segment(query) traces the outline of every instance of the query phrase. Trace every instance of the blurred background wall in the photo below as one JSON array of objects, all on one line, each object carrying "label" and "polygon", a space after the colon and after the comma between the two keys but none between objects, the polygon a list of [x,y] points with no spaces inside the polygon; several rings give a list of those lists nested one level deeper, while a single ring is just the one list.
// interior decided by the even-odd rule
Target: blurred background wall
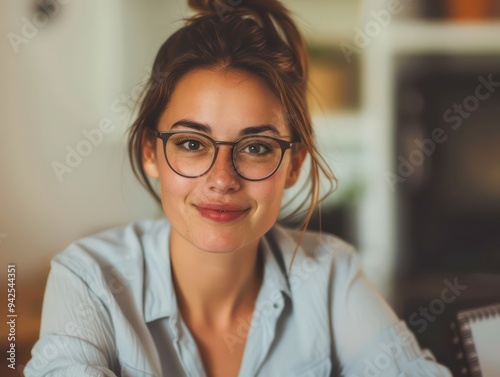
[{"label": "blurred background wall", "polygon": [[[0,4],[2,40],[0,45],[1,67],[0,103],[2,118],[0,133],[0,170],[1,174],[0,223],[0,241],[3,314],[6,307],[7,263],[15,263],[17,271],[17,362],[20,367],[27,362],[30,348],[37,338],[42,297],[50,259],[74,240],[104,229],[125,224],[133,220],[157,216],[159,211],[146,194],[137,185],[131,174],[125,152],[125,133],[130,121],[130,114],[138,87],[147,76],[155,53],[161,43],[175,28],[174,24],[187,13],[182,2],[162,1],[44,1],[4,1]],[[4,352],[8,339],[2,335],[0,343]],[[6,364],[2,362],[0,375],[7,373]],[[2,334],[7,334],[6,326],[2,324]]]},{"label": "blurred background wall", "polygon": [[[449,326],[457,309],[498,300],[500,265],[500,86],[500,8],[498,1],[314,0],[284,0],[294,12],[308,42],[311,56],[311,105],[320,149],[340,180],[337,191],[326,199],[320,216],[323,228],[348,240],[358,248],[368,275],[419,337],[442,361],[451,365],[458,351],[451,345]],[[185,0],[108,0],[24,0],[1,2],[0,84],[0,183],[0,230],[1,280],[5,281],[8,262],[17,265],[18,366],[25,364],[38,333],[40,309],[50,259],[72,241],[95,232],[142,218],[161,216],[160,211],[132,177],[126,154],[126,131],[132,119],[132,108],[140,86],[149,74],[153,58],[164,39],[182,24],[181,19],[189,15]],[[467,287],[460,299],[441,310],[437,320],[426,320],[426,331],[419,332],[423,322],[411,323],[420,309],[429,307],[449,281],[457,280]],[[310,227],[319,227],[320,213]],[[7,344],[2,334],[2,351]],[[2,303],[7,298],[2,287]]]}]

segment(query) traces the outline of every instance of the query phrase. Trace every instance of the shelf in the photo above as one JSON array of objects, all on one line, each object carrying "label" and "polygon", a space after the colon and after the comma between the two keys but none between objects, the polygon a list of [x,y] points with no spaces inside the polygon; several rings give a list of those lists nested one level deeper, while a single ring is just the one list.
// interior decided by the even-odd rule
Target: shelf
[{"label": "shelf", "polygon": [[476,54],[500,54],[500,44],[499,40],[500,30],[500,21],[493,22],[471,23],[427,21],[396,21],[387,28],[389,40],[390,49],[396,52],[411,53],[420,53],[465,54],[469,55]]},{"label": "shelf", "polygon": [[361,140],[360,134],[361,130],[360,124],[361,122],[361,117],[360,113],[352,112],[344,112],[342,113],[334,113],[321,115],[317,114],[313,114],[312,118],[318,144],[320,148],[326,148],[332,145],[338,144],[354,146],[359,144]]}]

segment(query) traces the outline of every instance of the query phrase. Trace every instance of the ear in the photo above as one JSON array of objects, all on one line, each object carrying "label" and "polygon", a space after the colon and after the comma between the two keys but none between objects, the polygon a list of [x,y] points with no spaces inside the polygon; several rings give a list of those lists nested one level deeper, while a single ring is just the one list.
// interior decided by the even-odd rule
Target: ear
[{"label": "ear", "polygon": [[285,188],[289,188],[293,186],[297,181],[299,177],[302,165],[304,161],[307,154],[306,148],[301,144],[297,144],[297,146],[292,147],[291,152],[292,157],[291,158],[291,164],[290,164],[285,184]]},{"label": "ear", "polygon": [[142,142],[142,161],[144,170],[149,177],[154,178],[159,178],[159,170],[157,162],[157,158],[156,147],[157,145],[156,138],[152,140],[144,131]]}]

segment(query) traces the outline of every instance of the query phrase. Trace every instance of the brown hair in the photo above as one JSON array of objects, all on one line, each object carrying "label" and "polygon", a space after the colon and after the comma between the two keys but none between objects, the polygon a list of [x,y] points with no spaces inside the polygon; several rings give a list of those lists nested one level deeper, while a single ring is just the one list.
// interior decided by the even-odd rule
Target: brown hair
[{"label": "brown hair", "polygon": [[336,181],[334,174],[317,151],[306,97],[308,80],[307,53],[306,47],[301,35],[290,15],[289,11],[277,0],[224,0],[188,0],[189,6],[200,13],[186,20],[185,25],[166,40],[160,49],[154,62],[151,77],[144,88],[144,93],[137,120],[130,127],[128,151],[134,173],[145,188],[160,202],[160,197],[152,186],[142,166],[143,141],[145,137],[150,137],[148,129],[156,129],[160,117],[167,105],[176,85],[183,76],[192,70],[204,68],[226,70],[239,70],[249,72],[262,78],[281,101],[285,119],[296,138],[301,141],[310,156],[310,175],[306,183],[310,185],[307,197],[289,216],[298,215],[310,201],[306,216],[300,227],[305,230],[317,205],[322,199],[320,183],[321,174],[328,179],[329,187],[328,194],[333,191]]}]

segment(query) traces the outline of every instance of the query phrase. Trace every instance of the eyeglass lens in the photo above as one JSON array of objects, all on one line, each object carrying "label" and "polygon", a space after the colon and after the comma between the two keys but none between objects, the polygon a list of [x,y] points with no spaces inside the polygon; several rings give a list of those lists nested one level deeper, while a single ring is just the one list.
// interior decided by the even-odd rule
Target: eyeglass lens
[{"label": "eyeglass lens", "polygon": [[[176,133],[171,136],[166,143],[165,150],[166,157],[172,169],[179,174],[188,177],[197,177],[207,172],[211,167],[214,161],[216,153],[216,148],[213,142],[208,138],[201,135],[186,133]],[[277,168],[280,163],[282,155],[282,150],[278,142],[270,138],[256,136],[247,138],[241,140],[234,146],[233,153],[233,163],[235,168],[241,176],[247,179],[256,180],[265,178],[273,173]]]}]

